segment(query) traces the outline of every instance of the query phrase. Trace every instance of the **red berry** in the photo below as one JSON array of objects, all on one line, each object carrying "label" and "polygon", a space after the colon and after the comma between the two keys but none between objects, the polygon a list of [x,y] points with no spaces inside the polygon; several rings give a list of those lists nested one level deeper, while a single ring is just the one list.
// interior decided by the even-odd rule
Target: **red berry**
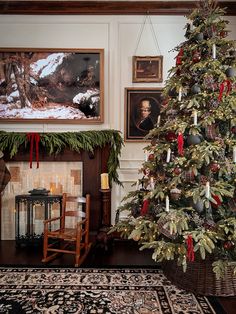
[{"label": "red berry", "polygon": [[174,172],[175,175],[179,175],[181,172],[181,168],[177,167],[176,167],[173,172]]},{"label": "red berry", "polygon": [[231,132],[234,134],[236,134],[236,126],[234,126],[231,128]]},{"label": "red berry", "polygon": [[225,241],[223,245],[224,249],[229,250],[233,249],[235,245],[234,244],[232,241],[228,240],[229,241]]},{"label": "red berry", "polygon": [[170,132],[172,131],[168,132],[165,136],[166,140],[171,142],[172,141],[176,140],[177,136],[176,136],[175,132]]},{"label": "red berry", "polygon": [[217,163],[212,163],[210,166],[210,170],[215,173],[219,171],[220,169],[220,165]]},{"label": "red berry", "polygon": [[201,59],[201,55],[199,51],[194,51],[193,54],[193,62],[195,62],[195,63],[200,61]]},{"label": "red berry", "polygon": [[148,161],[154,161],[155,157],[155,155],[154,154],[150,154],[148,157]]}]

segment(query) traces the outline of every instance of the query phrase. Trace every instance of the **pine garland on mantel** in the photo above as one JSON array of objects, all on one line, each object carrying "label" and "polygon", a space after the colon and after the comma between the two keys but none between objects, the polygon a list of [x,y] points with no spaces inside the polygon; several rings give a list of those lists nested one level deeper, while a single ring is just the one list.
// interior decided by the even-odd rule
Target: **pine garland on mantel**
[{"label": "pine garland on mantel", "polygon": [[[121,153],[121,149],[124,144],[120,132],[116,130],[91,130],[89,131],[72,132],[54,133],[39,133],[40,137],[40,144],[45,147],[45,150],[50,154],[57,154],[67,147],[71,150],[79,153],[82,150],[88,151],[93,153],[94,149],[98,147],[101,148],[108,144],[111,146],[108,162],[108,171],[110,183],[113,180],[116,184],[122,185],[119,180],[117,170],[119,167],[119,157]],[[29,142],[29,140],[26,133],[10,132],[0,131],[0,150],[9,152],[11,158],[16,155],[20,146],[23,145],[26,147]]]}]

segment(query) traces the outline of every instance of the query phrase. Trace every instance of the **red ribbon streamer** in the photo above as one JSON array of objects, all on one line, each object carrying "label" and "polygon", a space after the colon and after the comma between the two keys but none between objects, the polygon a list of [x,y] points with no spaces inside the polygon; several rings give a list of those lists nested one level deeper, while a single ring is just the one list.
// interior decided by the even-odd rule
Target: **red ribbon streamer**
[{"label": "red ribbon streamer", "polygon": [[184,144],[184,140],[183,135],[184,134],[180,133],[179,132],[177,140],[178,144],[178,154],[181,156],[183,156],[184,152],[183,148]]},{"label": "red ribbon streamer", "polygon": [[182,63],[182,59],[184,51],[183,48],[181,48],[176,58],[176,65],[181,65]]},{"label": "red ribbon streamer", "polygon": [[146,215],[148,211],[150,201],[149,203],[149,199],[148,201],[147,199],[143,201],[143,205],[140,212],[142,216]]},{"label": "red ribbon streamer", "polygon": [[232,84],[231,81],[227,80],[224,80],[220,85],[219,91],[220,91],[218,98],[219,101],[221,101],[223,96],[223,92],[224,92],[226,86],[226,96],[228,96],[232,88]]},{"label": "red ribbon streamer", "polygon": [[216,204],[212,202],[211,203],[212,207],[216,209],[218,208],[218,205],[219,207],[222,203],[222,202],[219,197],[218,195],[212,195],[213,198],[216,202]]},{"label": "red ribbon streamer", "polygon": [[193,240],[191,235],[188,235],[188,238],[186,239],[187,247],[187,259],[191,262],[193,262],[195,260],[194,249],[193,244]]},{"label": "red ribbon streamer", "polygon": [[36,144],[35,150],[36,154],[37,168],[39,168],[39,147],[40,135],[37,133],[27,133],[27,138],[29,142],[30,140],[30,168],[32,168],[33,154],[34,142],[35,140],[35,146]]}]

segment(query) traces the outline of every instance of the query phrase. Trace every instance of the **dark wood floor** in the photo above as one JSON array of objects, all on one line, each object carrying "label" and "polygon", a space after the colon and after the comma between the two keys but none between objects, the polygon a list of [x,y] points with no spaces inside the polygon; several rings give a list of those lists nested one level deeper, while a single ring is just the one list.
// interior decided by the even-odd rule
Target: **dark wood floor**
[{"label": "dark wood floor", "polygon": [[[131,267],[160,267],[151,259],[151,253],[149,250],[139,251],[137,244],[133,241],[125,241],[115,240],[107,251],[99,247],[94,246],[87,258],[81,267]],[[28,266],[32,267],[37,266],[46,266],[41,261],[42,257],[42,248],[37,246],[33,247],[21,247],[15,248],[15,241],[0,241],[0,266]],[[210,298],[210,300],[216,308],[217,314],[236,314],[236,297],[229,297],[227,298]],[[68,255],[64,255],[47,265],[48,266],[69,267],[73,266],[74,261],[72,256]]]}]

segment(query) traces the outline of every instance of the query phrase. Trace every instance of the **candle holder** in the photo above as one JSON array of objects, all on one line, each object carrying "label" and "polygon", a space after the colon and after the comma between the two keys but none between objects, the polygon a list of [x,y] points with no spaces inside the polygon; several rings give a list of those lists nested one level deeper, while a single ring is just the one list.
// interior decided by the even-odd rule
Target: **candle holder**
[{"label": "candle holder", "polygon": [[96,246],[107,251],[113,239],[113,235],[107,233],[109,232],[111,225],[111,189],[100,189],[101,194],[102,208],[101,223],[101,227],[98,232],[97,237],[97,241]]},{"label": "candle holder", "polygon": [[102,195],[102,227],[110,227],[111,225],[111,189],[100,189],[100,191]]}]

